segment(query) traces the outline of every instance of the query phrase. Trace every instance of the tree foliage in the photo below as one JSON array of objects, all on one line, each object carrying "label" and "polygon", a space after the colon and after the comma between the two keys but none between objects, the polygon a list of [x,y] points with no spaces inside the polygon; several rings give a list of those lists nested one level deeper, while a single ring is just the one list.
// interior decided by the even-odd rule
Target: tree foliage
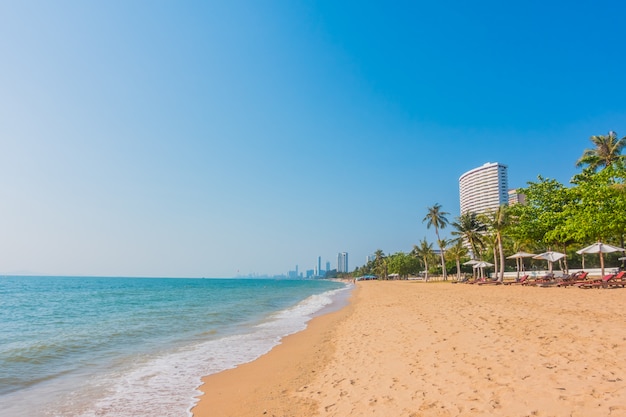
[{"label": "tree foliage", "polygon": [[434,227],[440,249],[440,256],[441,260],[442,272],[444,279],[446,279],[445,252],[444,246],[439,234],[439,229],[445,228],[448,224],[447,216],[449,213],[443,211],[442,207],[439,203],[435,203],[437,204],[427,208],[428,212],[422,221],[427,223],[427,228]]},{"label": "tree foliage", "polygon": [[596,135],[589,137],[594,146],[593,148],[585,150],[575,165],[580,167],[586,165],[591,170],[595,171],[599,168],[604,167],[608,167],[616,163],[624,163],[626,160],[626,155],[621,154],[622,150],[626,147],[626,137],[618,139],[616,132],[611,131],[606,135]]}]

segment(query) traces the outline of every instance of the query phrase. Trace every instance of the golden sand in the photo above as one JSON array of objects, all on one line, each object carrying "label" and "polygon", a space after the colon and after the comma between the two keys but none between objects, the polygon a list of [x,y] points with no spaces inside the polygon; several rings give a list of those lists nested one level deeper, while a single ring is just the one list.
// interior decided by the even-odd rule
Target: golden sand
[{"label": "golden sand", "polygon": [[282,344],[254,362],[205,378],[201,390],[206,392],[193,412],[196,417],[253,416],[297,417],[316,416],[405,416],[409,417],[434,416],[626,416],[626,289],[599,289],[515,287],[393,281],[386,282],[370,281],[358,283],[350,305],[342,310],[312,320],[306,330],[284,339]]}]

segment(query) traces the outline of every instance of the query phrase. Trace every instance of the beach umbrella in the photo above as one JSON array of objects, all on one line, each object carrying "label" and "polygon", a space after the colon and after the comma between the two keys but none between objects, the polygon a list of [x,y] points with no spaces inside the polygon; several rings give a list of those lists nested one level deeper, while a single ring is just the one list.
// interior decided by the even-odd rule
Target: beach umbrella
[{"label": "beach umbrella", "polygon": [[484,268],[493,266],[494,265],[485,261],[480,261],[476,263],[473,266],[474,269],[479,269],[480,271],[480,277],[482,278],[484,276],[483,271]]},{"label": "beach umbrella", "polygon": [[[598,253],[600,256],[601,272],[601,276],[604,277],[604,260],[603,253],[610,253],[620,251],[625,251],[625,249],[618,247],[602,243],[603,242],[596,242],[596,243],[576,251],[576,253],[583,255],[583,263],[584,261],[584,254],[589,253]],[[583,266],[584,269],[584,263]]]},{"label": "beach umbrella", "polygon": [[548,251],[534,256],[531,258],[536,259],[543,259],[548,261],[549,269],[550,274],[552,271],[552,263],[566,256],[565,254],[557,252],[552,251]]},{"label": "beach umbrella", "polygon": [[536,255],[531,253],[520,251],[506,258],[509,259],[516,259],[517,274],[517,278],[519,281],[520,272],[520,268],[523,272],[524,268],[523,258],[528,257],[532,257]]},{"label": "beach umbrella", "polygon": [[[468,261],[463,263],[463,265],[472,265],[472,266],[478,263],[479,261],[472,259]],[[476,270],[474,268],[473,270],[473,278],[475,278],[475,274]]]}]

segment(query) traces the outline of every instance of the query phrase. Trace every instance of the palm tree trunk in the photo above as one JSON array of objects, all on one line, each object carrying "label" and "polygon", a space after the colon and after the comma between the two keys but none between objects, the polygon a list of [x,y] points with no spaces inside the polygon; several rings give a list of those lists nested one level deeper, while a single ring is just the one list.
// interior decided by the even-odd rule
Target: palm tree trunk
[{"label": "palm tree trunk", "polygon": [[494,260],[494,274],[496,278],[497,280],[498,278],[498,274],[499,272],[497,258],[498,260],[498,251],[497,244],[494,244],[493,248]]},{"label": "palm tree trunk", "polygon": [[440,254],[442,270],[443,280],[446,281],[447,279],[445,264],[444,252],[438,232],[438,229],[435,225],[435,230],[439,247],[440,249]]},{"label": "palm tree trunk", "polygon": [[498,279],[499,282],[503,282],[504,276],[505,260],[504,256],[502,238],[500,234],[498,236],[498,244],[500,255],[500,276]]},{"label": "palm tree trunk", "polygon": [[[563,258],[564,268],[564,273],[567,274],[569,273],[569,268],[567,260],[567,256]],[[563,253],[567,253],[567,246],[565,243],[563,246]]]}]

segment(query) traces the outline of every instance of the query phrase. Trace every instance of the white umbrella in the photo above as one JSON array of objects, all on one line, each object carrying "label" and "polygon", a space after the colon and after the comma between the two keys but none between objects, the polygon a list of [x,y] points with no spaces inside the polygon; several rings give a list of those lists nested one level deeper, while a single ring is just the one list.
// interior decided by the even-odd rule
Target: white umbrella
[{"label": "white umbrella", "polygon": [[509,259],[521,258],[528,257],[532,257],[536,255],[531,253],[520,251],[506,258]]},{"label": "white umbrella", "polygon": [[480,275],[481,279],[484,275],[483,272],[483,268],[492,266],[494,265],[485,261],[482,261],[475,263],[473,266],[474,269],[480,269]]},{"label": "white umbrella", "polygon": [[625,251],[625,249],[610,245],[602,243],[601,241],[581,249],[576,252],[577,253],[583,255],[583,263],[584,261],[584,253],[599,253],[600,255],[601,272],[601,276],[604,277],[604,262],[603,253],[609,253],[619,251]]},{"label": "white umbrella", "polygon": [[533,256],[533,259],[543,259],[548,261],[549,267],[549,271],[551,274],[552,270],[552,263],[566,256],[565,254],[557,252],[549,251]]},{"label": "white umbrella", "polygon": [[524,268],[523,258],[528,257],[532,257],[536,255],[531,253],[520,251],[506,258],[509,259],[516,259],[517,275],[517,279],[519,280],[520,270],[520,268],[523,272]]},{"label": "white umbrella", "polygon": [[[463,265],[472,265],[472,266],[479,262],[479,261],[472,259],[468,261],[463,263]],[[474,280],[476,278],[475,274],[475,270],[473,270],[473,276]]]},{"label": "white umbrella", "polygon": [[617,259],[623,261],[626,260],[626,257],[621,257]]}]

